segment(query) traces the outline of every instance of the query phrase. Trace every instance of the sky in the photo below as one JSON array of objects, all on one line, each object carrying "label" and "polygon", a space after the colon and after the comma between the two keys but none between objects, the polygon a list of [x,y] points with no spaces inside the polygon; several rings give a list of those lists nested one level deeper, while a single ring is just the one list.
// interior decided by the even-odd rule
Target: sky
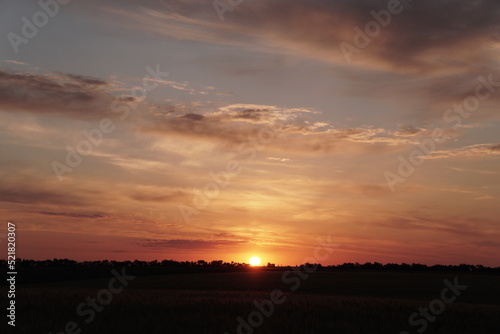
[{"label": "sky", "polygon": [[[500,100],[500,4],[493,0],[458,1],[234,0],[54,1],[5,1],[0,6],[0,209],[4,222],[11,221],[17,225],[17,257],[36,259],[67,258],[78,260],[218,260],[244,262],[257,255],[265,262],[294,266],[312,258],[325,265],[355,262],[500,265],[500,174],[499,104]],[[327,240],[334,250],[326,256],[315,257],[315,250]]]}]

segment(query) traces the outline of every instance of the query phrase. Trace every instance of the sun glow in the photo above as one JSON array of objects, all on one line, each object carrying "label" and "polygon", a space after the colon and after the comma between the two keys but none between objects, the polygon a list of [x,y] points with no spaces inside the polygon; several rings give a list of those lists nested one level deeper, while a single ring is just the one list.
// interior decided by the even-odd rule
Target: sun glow
[{"label": "sun glow", "polygon": [[261,262],[260,258],[255,256],[251,258],[250,259],[249,261],[250,265],[254,266],[258,266]]}]

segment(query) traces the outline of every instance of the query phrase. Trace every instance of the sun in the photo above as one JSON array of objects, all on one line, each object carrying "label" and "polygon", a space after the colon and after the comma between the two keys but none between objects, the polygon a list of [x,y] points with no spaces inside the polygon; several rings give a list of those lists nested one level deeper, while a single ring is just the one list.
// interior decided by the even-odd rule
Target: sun
[{"label": "sun", "polygon": [[260,258],[255,256],[251,258],[250,257],[249,263],[250,261],[250,265],[254,266],[258,266],[261,262]]}]

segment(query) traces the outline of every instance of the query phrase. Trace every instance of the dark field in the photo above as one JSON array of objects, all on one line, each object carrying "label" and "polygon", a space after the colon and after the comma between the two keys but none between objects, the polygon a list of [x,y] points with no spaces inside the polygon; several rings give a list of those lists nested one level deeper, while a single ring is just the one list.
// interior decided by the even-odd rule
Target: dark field
[{"label": "dark field", "polygon": [[[110,303],[104,306],[102,312],[95,312],[95,319],[86,324],[89,315],[81,316],[76,313],[77,306],[86,301],[88,297],[95,298],[100,290],[107,288],[112,274],[105,278],[80,281],[70,281],[39,284],[20,284],[16,295],[17,315],[15,333],[61,333],[68,321],[75,321],[79,326],[67,333],[106,333],[237,333],[238,317],[260,326],[241,328],[239,333],[399,333],[405,330],[412,334],[424,329],[422,324],[411,326],[408,318],[421,307],[427,308],[432,300],[441,298],[441,292],[446,286],[442,280],[453,282],[456,276],[460,285],[467,285],[454,302],[445,304],[445,310],[432,321],[428,321],[424,333],[500,333],[500,276],[492,274],[455,272],[429,272],[321,271],[312,273],[306,278],[292,274],[288,276],[289,281],[284,283],[282,277],[284,271],[253,270],[245,272],[175,274],[156,276],[137,276],[119,293],[114,294]],[[257,308],[253,303],[271,299],[270,294],[273,289],[279,289],[285,293],[280,300],[284,303],[264,308],[270,316],[255,316]],[[254,319],[247,319],[253,311]],[[299,288],[292,292],[294,286]],[[416,320],[425,318],[418,316]]]}]

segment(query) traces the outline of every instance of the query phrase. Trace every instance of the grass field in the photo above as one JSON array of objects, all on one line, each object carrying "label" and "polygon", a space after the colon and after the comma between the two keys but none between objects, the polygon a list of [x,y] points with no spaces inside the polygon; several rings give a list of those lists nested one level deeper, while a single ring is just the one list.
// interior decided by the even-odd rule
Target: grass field
[{"label": "grass field", "polygon": [[16,333],[61,333],[68,321],[75,321],[82,333],[237,333],[238,317],[249,323],[248,315],[257,310],[254,301],[261,302],[270,299],[271,290],[278,289],[284,292],[282,305],[272,305],[273,311],[268,317],[254,318],[254,323],[260,326],[243,328],[240,333],[397,333],[405,330],[415,334],[422,326],[410,326],[408,318],[421,307],[428,307],[432,299],[439,299],[444,286],[443,279],[451,281],[458,276],[458,281],[468,288],[452,303],[446,304],[444,312],[428,323],[424,333],[500,333],[500,276],[474,273],[422,273],[354,271],[326,272],[316,272],[301,280],[298,289],[292,293],[291,288],[294,284],[282,282],[282,271],[255,271],[246,272],[216,273],[152,276],[137,276],[122,292],[115,295],[109,305],[103,306],[102,312],[96,312],[94,320],[87,324],[84,317],[77,314],[76,307],[90,297],[96,297],[99,290],[107,288],[111,275],[105,279],[23,285],[18,286]]}]

